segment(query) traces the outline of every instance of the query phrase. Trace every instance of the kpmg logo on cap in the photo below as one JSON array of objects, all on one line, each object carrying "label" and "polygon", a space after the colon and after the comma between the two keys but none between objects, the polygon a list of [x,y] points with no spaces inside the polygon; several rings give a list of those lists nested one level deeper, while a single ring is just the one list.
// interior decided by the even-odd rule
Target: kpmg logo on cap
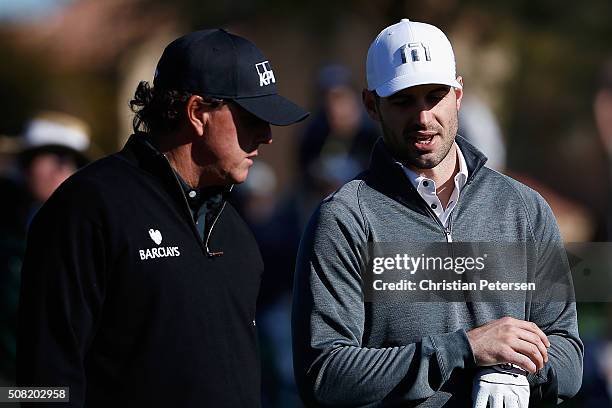
[{"label": "kpmg logo on cap", "polygon": [[275,78],[269,62],[270,61],[264,61],[255,65],[255,66],[259,75],[260,83],[260,87],[266,86],[272,84],[270,83],[275,83]]},{"label": "kpmg logo on cap", "polygon": [[[418,62],[424,59],[426,61],[431,61],[430,50],[428,46],[420,42],[415,42],[403,45],[400,50],[402,59],[402,63],[407,63],[409,60],[413,62]],[[424,58],[422,57],[424,53]]]}]

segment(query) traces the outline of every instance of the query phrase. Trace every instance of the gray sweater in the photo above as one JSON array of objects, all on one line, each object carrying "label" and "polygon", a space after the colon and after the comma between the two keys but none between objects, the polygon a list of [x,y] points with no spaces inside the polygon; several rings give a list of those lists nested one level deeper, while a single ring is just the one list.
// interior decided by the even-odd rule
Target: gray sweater
[{"label": "gray sweater", "polygon": [[[300,395],[309,406],[373,407],[378,406],[471,407],[471,386],[477,368],[466,331],[505,316],[534,322],[545,332],[551,343],[548,362],[543,369],[529,376],[532,403],[543,400],[559,402],[576,394],[581,385],[583,348],[578,332],[575,303],[539,299],[537,303],[527,294],[524,302],[410,302],[391,298],[371,302],[364,300],[363,276],[369,242],[445,242],[451,232],[453,242],[524,242],[534,244],[537,263],[543,262],[551,243],[561,243],[559,231],[550,207],[538,193],[510,178],[483,166],[487,158],[458,135],[457,141],[465,157],[470,176],[446,231],[430,212],[381,141],[376,146],[369,169],[324,200],[312,217],[302,237],[296,268],[292,322],[294,367]],[[567,262],[564,256],[559,265],[567,269]]]}]

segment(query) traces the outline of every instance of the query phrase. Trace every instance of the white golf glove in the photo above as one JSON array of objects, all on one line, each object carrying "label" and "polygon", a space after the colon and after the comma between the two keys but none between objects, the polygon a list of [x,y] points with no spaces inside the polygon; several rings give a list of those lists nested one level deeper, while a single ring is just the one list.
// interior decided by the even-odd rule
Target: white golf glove
[{"label": "white golf glove", "polygon": [[527,372],[511,364],[502,364],[491,367],[481,369],[474,378],[472,395],[473,405],[474,408],[486,408],[488,403],[490,408],[528,408],[529,403],[530,389],[527,377]]}]

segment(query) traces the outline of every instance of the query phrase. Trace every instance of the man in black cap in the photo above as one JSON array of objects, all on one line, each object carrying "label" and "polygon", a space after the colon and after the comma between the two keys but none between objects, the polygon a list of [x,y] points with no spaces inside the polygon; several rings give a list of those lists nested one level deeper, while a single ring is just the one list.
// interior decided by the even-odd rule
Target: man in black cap
[{"label": "man in black cap", "polygon": [[233,184],[245,181],[259,145],[271,143],[270,125],[288,125],[302,120],[309,114],[276,93],[276,78],[270,63],[250,41],[220,29],[190,33],[167,46],[157,66],[153,86],[141,81],[131,105],[135,113],[133,134],[122,151],[91,164],[65,182],[41,209],[31,225],[23,271],[18,342],[18,384],[24,386],[70,386],[70,406],[96,406],[259,407],[260,374],[255,325],[255,307],[263,265],[254,237],[227,199]]}]

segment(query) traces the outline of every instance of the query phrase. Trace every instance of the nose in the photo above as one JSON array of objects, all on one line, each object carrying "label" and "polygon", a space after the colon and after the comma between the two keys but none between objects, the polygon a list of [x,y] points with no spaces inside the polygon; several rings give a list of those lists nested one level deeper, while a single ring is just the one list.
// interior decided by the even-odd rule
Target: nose
[{"label": "nose", "polygon": [[426,125],[432,122],[432,117],[431,106],[429,106],[424,102],[417,107],[418,111],[417,118],[417,122],[422,125]]},{"label": "nose", "polygon": [[418,115],[418,119],[419,123],[424,124],[426,124],[430,122],[431,120],[431,112],[428,110],[424,109],[420,111]]}]

